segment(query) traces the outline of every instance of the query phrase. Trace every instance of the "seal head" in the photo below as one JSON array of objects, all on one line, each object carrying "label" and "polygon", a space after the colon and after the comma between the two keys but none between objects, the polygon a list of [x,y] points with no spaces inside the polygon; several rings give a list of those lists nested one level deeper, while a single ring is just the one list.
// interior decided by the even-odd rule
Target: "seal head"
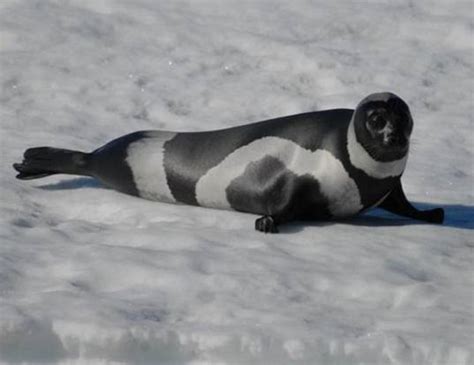
[{"label": "seal head", "polygon": [[399,97],[392,93],[385,92],[372,94],[363,99],[356,108],[353,117],[355,133],[357,140],[372,158],[377,161],[384,162],[389,162],[399,160],[403,158],[407,155],[409,146],[409,140],[413,127],[413,122],[410,111],[407,104]]}]

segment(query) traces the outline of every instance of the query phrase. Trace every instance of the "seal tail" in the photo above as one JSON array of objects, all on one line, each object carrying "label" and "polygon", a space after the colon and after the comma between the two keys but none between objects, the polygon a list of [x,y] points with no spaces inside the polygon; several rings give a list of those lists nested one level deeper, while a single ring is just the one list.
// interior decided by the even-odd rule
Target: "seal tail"
[{"label": "seal tail", "polygon": [[28,180],[41,178],[55,174],[91,175],[88,171],[88,162],[90,154],[82,152],[64,149],[49,147],[36,147],[27,149],[24,153],[24,158],[22,162],[13,164],[13,168],[19,173],[16,177],[22,180]]}]

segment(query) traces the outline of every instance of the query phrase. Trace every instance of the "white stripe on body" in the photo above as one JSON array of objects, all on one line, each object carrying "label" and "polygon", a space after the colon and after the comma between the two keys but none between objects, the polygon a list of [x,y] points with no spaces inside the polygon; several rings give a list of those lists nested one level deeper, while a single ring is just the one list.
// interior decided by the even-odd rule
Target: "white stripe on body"
[{"label": "white stripe on body", "polygon": [[329,152],[324,150],[311,151],[303,148],[294,142],[279,137],[266,137],[254,141],[247,145],[241,147],[230,154],[220,163],[208,171],[205,175],[201,177],[196,186],[196,197],[199,205],[227,209],[232,209],[226,194],[226,189],[234,179],[242,175],[249,164],[268,156],[274,157],[284,164],[289,170],[299,176],[307,174],[311,175],[319,182],[321,193],[329,200],[329,209],[333,216],[340,217],[356,214],[362,207],[359,192],[355,183],[350,177],[339,160]]},{"label": "white stripe on body", "polygon": [[401,159],[393,161],[387,162],[378,161],[372,158],[362,145],[357,140],[354,127],[354,121],[352,120],[349,126],[347,134],[347,148],[351,164],[355,167],[363,171],[368,175],[375,178],[381,179],[389,177],[395,177],[401,175],[405,168],[407,161],[408,153]]},{"label": "white stripe on body", "polygon": [[128,147],[126,160],[132,172],[135,184],[140,196],[147,199],[168,202],[176,202],[168,186],[166,176],[164,165],[164,144],[175,136],[177,133],[156,131],[157,132],[148,132],[144,138],[134,142]]}]

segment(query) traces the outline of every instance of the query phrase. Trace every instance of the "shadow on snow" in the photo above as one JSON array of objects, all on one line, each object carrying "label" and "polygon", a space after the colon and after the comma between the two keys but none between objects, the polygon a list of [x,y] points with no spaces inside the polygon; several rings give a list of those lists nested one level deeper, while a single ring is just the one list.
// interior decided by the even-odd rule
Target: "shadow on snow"
[{"label": "shadow on snow", "polygon": [[109,189],[106,187],[97,180],[93,178],[85,177],[80,178],[76,178],[64,180],[54,183],[47,184],[39,186],[40,189],[55,191],[53,190],[59,190],[87,188],[96,188]]},{"label": "shadow on snow", "polygon": [[[445,213],[445,218],[442,226],[453,227],[451,228],[474,229],[474,206],[470,206],[457,204],[435,204],[431,203],[411,202],[415,207],[421,210],[429,210],[437,208],[443,208]],[[371,226],[393,226],[416,225],[432,225],[432,224],[398,216],[381,209],[374,209],[353,219],[353,224]]]},{"label": "shadow on snow", "polygon": [[[474,229],[474,206],[470,206],[457,204],[438,204],[413,202],[413,204],[420,210],[427,210],[442,207],[445,211],[445,219],[442,226],[465,229]],[[342,222],[353,225],[366,226],[396,226],[419,225],[432,225],[429,223],[418,221],[408,218],[400,217],[380,209],[374,209],[355,218],[335,222]],[[93,178],[82,177],[84,178],[79,178],[64,180],[55,183],[39,186],[39,188],[46,190],[57,190],[87,188],[96,188],[109,189]],[[305,226],[316,226],[330,224],[332,222],[305,222],[301,224],[297,223],[282,227],[282,231],[287,233],[299,231]]]}]

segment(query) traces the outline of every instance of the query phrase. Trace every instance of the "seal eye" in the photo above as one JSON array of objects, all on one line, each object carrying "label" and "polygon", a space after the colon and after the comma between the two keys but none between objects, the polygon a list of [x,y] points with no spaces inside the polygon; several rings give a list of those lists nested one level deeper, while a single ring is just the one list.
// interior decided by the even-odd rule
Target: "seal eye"
[{"label": "seal eye", "polygon": [[371,120],[371,124],[370,122],[371,127],[375,130],[381,130],[386,126],[387,122],[387,120],[383,117],[379,115],[376,115],[378,116],[374,116]]}]

